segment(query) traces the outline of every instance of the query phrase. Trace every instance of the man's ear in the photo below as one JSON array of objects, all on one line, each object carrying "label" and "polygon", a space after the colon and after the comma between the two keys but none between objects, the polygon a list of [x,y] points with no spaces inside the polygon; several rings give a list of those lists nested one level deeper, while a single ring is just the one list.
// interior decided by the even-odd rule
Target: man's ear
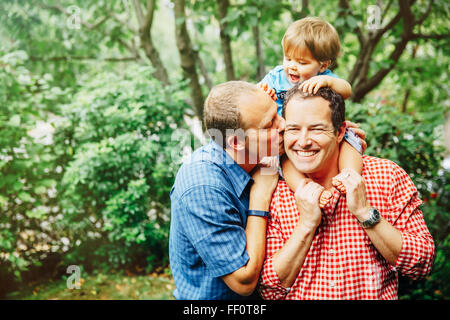
[{"label": "man's ear", "polygon": [[338,143],[341,143],[344,138],[346,129],[346,125],[344,121],[343,123],[339,129],[337,133],[337,139]]},{"label": "man's ear", "polygon": [[321,62],[321,67],[319,71],[321,73],[328,69],[331,64],[331,60],[329,60]]},{"label": "man's ear", "polygon": [[245,149],[245,140],[242,139],[235,135],[231,135],[226,138],[227,147],[230,147],[232,150],[241,151]]}]

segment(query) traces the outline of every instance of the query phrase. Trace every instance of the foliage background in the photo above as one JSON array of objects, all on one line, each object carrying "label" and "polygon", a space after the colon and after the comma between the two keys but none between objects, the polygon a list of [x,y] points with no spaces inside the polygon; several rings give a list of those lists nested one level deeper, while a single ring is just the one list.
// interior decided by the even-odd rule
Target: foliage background
[{"label": "foliage background", "polygon": [[[444,125],[450,107],[448,79],[449,51],[448,19],[450,10],[448,1],[268,1],[264,0],[208,1],[130,1],[62,1],[6,0],[0,3],[0,296],[21,288],[21,284],[40,279],[58,279],[64,276],[67,266],[77,264],[87,273],[110,272],[127,269],[139,274],[162,271],[168,267],[168,235],[170,219],[169,193],[184,151],[199,146],[202,140],[198,122],[202,117],[202,102],[211,86],[230,79],[258,82],[267,71],[282,62],[281,37],[291,21],[307,15],[320,16],[337,27],[342,43],[342,55],[334,72],[352,83],[354,93],[347,105],[348,118],[361,124],[368,134],[368,154],[393,160],[402,166],[410,175],[421,193],[425,218],[436,242],[436,257],[433,273],[419,282],[401,278],[400,299],[447,299],[449,295],[449,223],[450,171],[443,164],[449,150],[444,147]],[[380,8],[379,26],[371,29],[374,24],[373,6]]]}]

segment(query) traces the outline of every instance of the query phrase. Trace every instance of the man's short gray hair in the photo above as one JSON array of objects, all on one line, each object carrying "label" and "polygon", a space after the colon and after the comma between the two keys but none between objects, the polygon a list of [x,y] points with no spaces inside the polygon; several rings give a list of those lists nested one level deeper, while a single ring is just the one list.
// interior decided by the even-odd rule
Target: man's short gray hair
[{"label": "man's short gray hair", "polygon": [[204,108],[204,120],[205,126],[214,142],[225,148],[226,144],[226,138],[227,130],[232,132],[241,129],[245,130],[242,120],[239,105],[243,96],[256,93],[260,90],[256,85],[241,81],[229,81],[213,87],[205,101]]}]

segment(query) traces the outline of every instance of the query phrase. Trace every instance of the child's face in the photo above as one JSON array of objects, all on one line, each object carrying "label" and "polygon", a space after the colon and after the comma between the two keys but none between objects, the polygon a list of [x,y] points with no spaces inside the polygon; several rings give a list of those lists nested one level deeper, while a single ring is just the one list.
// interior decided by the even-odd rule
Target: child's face
[{"label": "child's face", "polygon": [[314,58],[308,48],[303,48],[302,50],[298,50],[291,52],[286,52],[284,57],[283,66],[286,76],[289,82],[293,85],[300,82],[307,80],[312,77],[317,75],[319,72],[323,72],[326,68],[325,64],[318,61]]}]

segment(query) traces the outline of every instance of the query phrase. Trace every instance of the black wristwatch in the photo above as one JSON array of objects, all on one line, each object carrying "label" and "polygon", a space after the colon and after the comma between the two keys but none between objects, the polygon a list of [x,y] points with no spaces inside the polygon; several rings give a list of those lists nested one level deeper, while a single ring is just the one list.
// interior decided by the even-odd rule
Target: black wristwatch
[{"label": "black wristwatch", "polygon": [[359,222],[362,227],[365,228],[370,228],[376,225],[381,219],[381,218],[380,214],[378,210],[372,207],[369,210],[369,218],[366,220],[362,222]]}]

